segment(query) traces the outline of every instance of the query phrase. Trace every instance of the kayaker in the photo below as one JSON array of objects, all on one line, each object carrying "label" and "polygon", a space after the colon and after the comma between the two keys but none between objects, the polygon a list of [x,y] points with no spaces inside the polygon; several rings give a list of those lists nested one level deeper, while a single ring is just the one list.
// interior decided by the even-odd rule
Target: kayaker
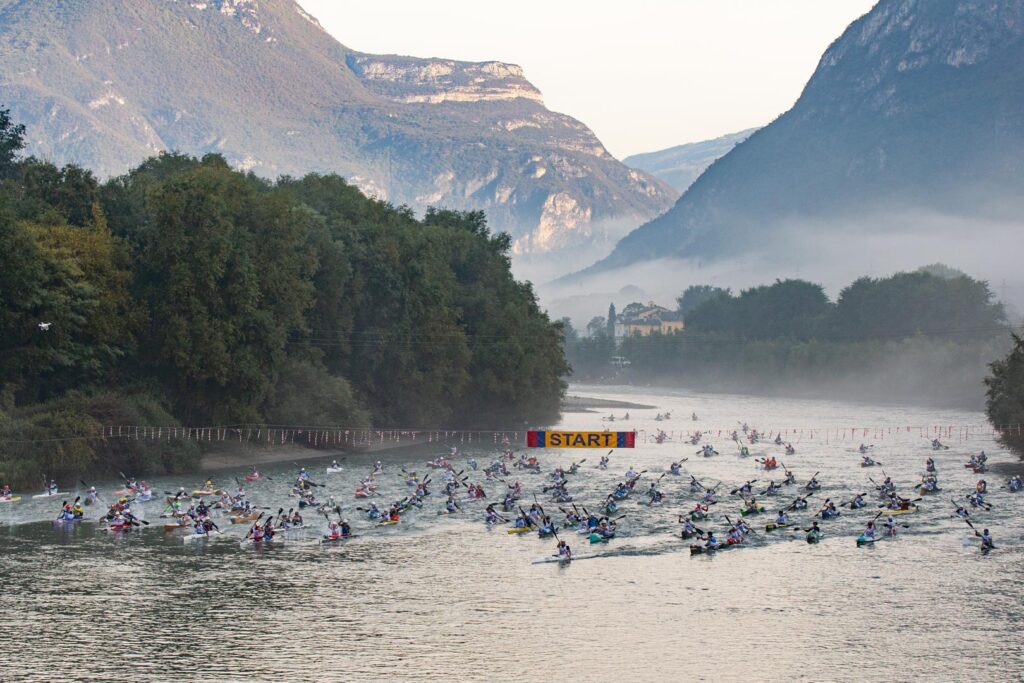
[{"label": "kayaker", "polygon": [[681,471],[681,464],[677,462],[673,462],[670,466],[670,474],[678,476]]},{"label": "kayaker", "polygon": [[876,529],[874,520],[872,520],[867,523],[867,525],[862,535],[866,539],[875,539]]},{"label": "kayaker", "polygon": [[958,505],[954,514],[962,519],[968,519],[970,515],[969,511],[963,506]]},{"label": "kayaker", "polygon": [[980,494],[987,494],[987,484],[986,480],[982,479],[976,483],[975,491]]},{"label": "kayaker", "polygon": [[679,520],[682,524],[681,534],[684,538],[688,538],[696,534],[697,530],[690,519],[687,517],[680,516]]},{"label": "kayaker", "polygon": [[339,527],[342,537],[350,537],[352,534],[352,529],[347,519],[342,519]]},{"label": "kayaker", "polygon": [[485,513],[485,524],[491,525],[496,524],[502,519],[500,517],[494,508],[494,504],[491,504],[486,508]]},{"label": "kayaker", "polygon": [[859,447],[859,453],[863,454],[868,452],[868,446],[867,446],[863,443],[861,443]]},{"label": "kayaker", "polygon": [[796,483],[795,475],[789,469],[785,469],[785,478],[782,485],[791,485]]},{"label": "kayaker", "polygon": [[47,488],[47,490],[50,495],[54,495],[59,492],[59,488],[55,480],[51,480]]},{"label": "kayaker", "polygon": [[297,510],[291,515],[290,521],[291,527],[298,527],[303,525],[304,521],[299,511]]},{"label": "kayaker", "polygon": [[851,509],[858,509],[866,506],[867,503],[864,500],[861,494],[857,494],[851,502],[850,505]]},{"label": "kayaker", "polygon": [[517,529],[521,529],[530,526],[530,524],[526,516],[521,512],[515,517],[513,526]]},{"label": "kayaker", "polygon": [[335,521],[330,521],[328,525],[328,529],[327,538],[334,540],[339,539],[343,537],[341,532],[340,525]]},{"label": "kayaker", "polygon": [[73,519],[82,519],[84,516],[84,509],[81,504],[76,502],[71,508]]},{"label": "kayaker", "polygon": [[705,505],[703,506],[699,503],[697,503],[691,514],[692,517],[699,519],[706,517],[709,508]]},{"label": "kayaker", "polygon": [[972,507],[987,507],[987,505],[982,494],[976,491],[969,496],[969,501]]},{"label": "kayaker", "polygon": [[1019,475],[1015,475],[1009,479],[1007,483],[1007,487],[1010,492],[1018,492],[1024,489],[1024,483]]},{"label": "kayaker", "polygon": [[572,554],[571,549],[568,545],[565,540],[559,540],[556,548],[558,557],[571,560],[572,558]]},{"label": "kayaker", "polygon": [[788,516],[784,510],[779,510],[775,519],[774,522],[777,526],[788,525],[789,521]]},{"label": "kayaker", "polygon": [[340,465],[336,459],[333,459],[330,468],[336,470],[341,469]]},{"label": "kayaker", "polygon": [[741,496],[745,496],[751,493],[752,489],[752,484],[749,480],[745,484],[739,487],[738,491]]},{"label": "kayaker", "polygon": [[691,480],[689,484],[691,492],[697,492],[703,490],[704,487],[701,484],[692,474],[691,476]]},{"label": "kayaker", "polygon": [[891,514],[884,523],[883,526],[885,527],[886,531],[889,536],[895,536],[897,532],[897,523],[894,518]]},{"label": "kayaker", "polygon": [[743,542],[743,536],[735,526],[730,528],[729,532],[726,539],[726,543],[731,544],[738,544]]},{"label": "kayaker", "polygon": [[981,550],[985,551],[989,550],[994,549],[994,545],[993,540],[990,534],[988,529],[986,528],[979,534],[976,530],[975,533],[976,536],[980,537],[981,541]]},{"label": "kayaker", "polygon": [[820,489],[821,485],[816,478],[816,476],[812,476],[811,480],[804,486],[808,491],[812,491]]},{"label": "kayaker", "polygon": [[863,456],[862,462],[862,466],[873,466],[875,465],[875,461],[869,456]]},{"label": "kayaker", "polygon": [[310,477],[305,468],[301,467],[296,480],[298,482],[303,482],[308,481]]},{"label": "kayaker", "polygon": [[467,461],[467,465],[475,472],[478,468],[478,464],[476,460],[471,458]]},{"label": "kayaker", "polygon": [[446,511],[450,514],[463,511],[461,509],[452,496],[449,496],[445,504]]},{"label": "kayaker", "polygon": [[636,478],[640,475],[631,465],[623,477],[628,481]]},{"label": "kayaker", "polygon": [[812,534],[821,534],[822,532],[819,526],[817,521],[812,521],[812,527],[804,530],[806,532]]},{"label": "kayaker", "polygon": [[[99,496],[95,486],[91,486],[87,492],[86,501],[90,504],[94,503],[99,502]],[[10,495],[8,494],[2,494],[5,495]]]},{"label": "kayaker", "polygon": [[926,472],[932,473],[936,471],[934,460],[929,456],[926,461]]},{"label": "kayaker", "polygon": [[716,539],[712,531],[708,531],[707,535],[705,539],[705,549],[713,550],[719,547],[720,545],[719,541]]},{"label": "kayaker", "polygon": [[610,460],[608,456],[602,456],[598,465],[598,469],[607,469],[609,464]]},{"label": "kayaker", "polygon": [[380,517],[381,513],[376,504],[372,502],[370,502],[367,511],[368,518],[372,520]]},{"label": "kayaker", "polygon": [[763,492],[762,490],[762,495],[766,495],[770,496],[777,495],[780,489],[772,480],[767,488]]},{"label": "kayaker", "polygon": [[777,434],[774,441],[775,445],[782,445],[783,441],[781,437],[781,434]]},{"label": "kayaker", "polygon": [[792,455],[794,455],[796,452],[795,448],[790,444],[786,444],[785,453],[787,456]]},{"label": "kayaker", "polygon": [[383,474],[384,470],[383,467],[382,462],[378,460],[375,464],[373,472],[374,475],[379,474]]},{"label": "kayaker", "polygon": [[797,496],[787,509],[796,510],[803,510],[807,508],[808,504],[806,498],[801,497]]},{"label": "kayaker", "polygon": [[839,512],[834,503],[831,500],[827,500],[819,513],[822,519],[830,519],[839,516]]},{"label": "kayaker", "polygon": [[545,515],[541,521],[541,523],[538,529],[539,535],[544,536],[553,534],[556,530],[556,528],[550,516]]},{"label": "kayaker", "polygon": [[747,501],[747,505],[745,511],[749,513],[752,512],[757,512],[759,509],[756,498],[752,497]]},{"label": "kayaker", "polygon": [[[9,484],[4,484],[0,492],[0,496],[9,497],[13,495],[11,487]],[[92,490],[95,491],[95,489],[93,486]]]}]

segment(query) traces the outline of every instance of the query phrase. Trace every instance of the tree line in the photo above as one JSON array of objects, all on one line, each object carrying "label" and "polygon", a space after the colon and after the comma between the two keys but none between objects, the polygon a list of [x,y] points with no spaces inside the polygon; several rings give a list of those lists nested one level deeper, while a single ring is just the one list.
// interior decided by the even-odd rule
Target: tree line
[{"label": "tree line", "polygon": [[532,288],[511,276],[509,236],[489,232],[483,213],[431,210],[420,220],[408,209],[369,199],[339,176],[314,174],[272,182],[233,169],[217,154],[196,158],[169,152],[150,159],[125,175],[100,183],[89,170],[20,157],[25,131],[0,112],[0,413],[0,480],[29,485],[44,476],[68,477],[81,472],[126,469],[138,474],[194,468],[199,452],[189,442],[139,445],[80,439],[107,424],[179,426],[250,424],[486,428],[544,424],[557,418],[567,369],[560,329],[540,308]]},{"label": "tree line", "polygon": [[[676,334],[627,337],[617,342],[607,332],[604,318],[592,319],[585,335],[567,331],[567,354],[578,376],[596,380],[682,384],[695,389],[878,401],[909,401],[980,409],[984,398],[983,380],[989,363],[1009,351],[1010,337],[1004,306],[996,300],[986,283],[939,264],[882,278],[861,277],[842,290],[833,302],[820,284],[799,280],[783,280],[738,292],[707,285],[690,286],[677,300],[679,311],[685,315],[685,331]],[[617,370],[608,361],[617,354],[631,361],[627,369]]]}]

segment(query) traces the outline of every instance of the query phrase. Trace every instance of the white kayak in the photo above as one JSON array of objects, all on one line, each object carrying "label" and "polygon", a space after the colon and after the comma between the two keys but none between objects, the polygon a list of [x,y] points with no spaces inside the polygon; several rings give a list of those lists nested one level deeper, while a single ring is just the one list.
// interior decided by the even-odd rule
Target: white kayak
[{"label": "white kayak", "polygon": [[325,469],[328,474],[333,473],[339,473],[343,471],[343,467],[339,466],[337,467],[329,467]]},{"label": "white kayak", "polygon": [[551,555],[535,559],[530,564],[559,563],[568,563],[581,560],[594,558],[600,556],[595,554],[596,555],[574,555],[570,558],[566,558],[559,556]]},{"label": "white kayak", "polygon": [[62,496],[70,496],[70,493],[66,492],[58,492],[60,491],[51,493],[49,492],[33,495],[32,498],[37,499],[53,497]]},{"label": "white kayak", "polygon": [[182,537],[184,543],[208,539],[214,536],[220,535],[220,531],[214,529],[205,533],[191,533]]}]

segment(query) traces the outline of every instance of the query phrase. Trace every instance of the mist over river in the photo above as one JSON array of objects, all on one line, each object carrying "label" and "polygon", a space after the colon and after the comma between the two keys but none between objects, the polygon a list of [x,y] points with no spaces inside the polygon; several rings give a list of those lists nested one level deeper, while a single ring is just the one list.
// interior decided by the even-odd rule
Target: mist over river
[{"label": "mist over river", "polygon": [[[355,508],[354,486],[379,458],[385,465],[377,500],[386,503],[410,494],[400,470],[428,474],[425,461],[448,452],[440,443],[346,457],[342,473],[325,474],[329,459],[305,460],[322,497],[334,495],[359,536],[335,547],[318,545],[324,519],[306,512],[307,530],[263,549],[239,545],[248,525],[232,526],[219,512],[214,518],[225,534],[192,544],[163,531],[159,499],[136,507],[151,525],[139,533],[105,534],[94,521],[63,530],[52,525],[59,501],[25,499],[0,506],[0,681],[136,681],[635,680],[713,681],[1020,680],[1024,670],[1024,533],[1024,495],[1001,490],[1016,459],[992,441],[980,413],[832,402],[699,394],[659,389],[573,386],[569,394],[655,406],[651,409],[621,408],[566,414],[559,428],[638,430],[637,448],[614,450],[607,472],[594,467],[607,450],[538,450],[542,473],[511,472],[524,486],[524,507],[536,497],[559,522],[563,516],[542,491],[553,467],[588,458],[568,483],[575,502],[595,512],[629,467],[646,470],[633,496],[623,503],[618,537],[595,546],[570,529],[560,533],[585,560],[562,565],[530,563],[554,550],[555,541],[484,526],[482,502],[465,502],[466,514],[441,517],[440,477],[421,510],[405,513],[399,525],[379,529]],[[747,518],[755,532],[743,546],[711,556],[691,556],[676,519],[698,501],[687,485],[691,474],[710,486],[723,481],[710,526],[724,535],[741,502],[727,492],[752,478],[758,491],[783,473],[759,470],[755,458],[776,455],[804,484],[816,471],[823,487],[796,518],[805,527],[826,497],[840,503],[864,491],[870,506],[821,523],[826,536],[815,546],[805,542],[803,532],[764,531],[769,515]],[[878,509],[871,482],[891,475],[899,493],[911,498],[929,455],[935,459],[943,492],[925,497],[898,537],[859,549],[853,541]],[[983,449],[989,455],[989,511],[971,511],[974,525],[991,529],[997,549],[983,556],[965,524],[950,513],[980,477],[961,465]],[[295,468],[290,463],[265,470],[273,478],[246,486],[251,502],[275,510],[297,504],[288,494]],[[742,422],[766,432],[791,429],[795,456],[768,442],[754,445],[745,459],[725,434]],[[955,429],[946,450],[933,452],[920,426],[977,426],[966,439]],[[500,445],[458,444],[457,472],[473,457],[482,468],[500,455]],[[649,508],[642,492],[676,460],[684,458],[683,475],[659,480],[667,503]],[[677,436],[698,428],[721,454],[705,459]],[[203,477],[198,475],[157,478],[154,489],[196,488]],[[490,501],[500,503],[505,486],[479,471],[469,481],[484,484]],[[857,445],[868,442],[882,467],[862,468]],[[775,500],[758,497],[772,512],[797,495],[791,485]],[[208,473],[218,484],[233,487],[238,470]],[[94,482],[109,500],[121,481]],[[676,437],[658,445],[650,437],[660,428]],[[869,435],[843,433],[851,427],[870,428]]]}]

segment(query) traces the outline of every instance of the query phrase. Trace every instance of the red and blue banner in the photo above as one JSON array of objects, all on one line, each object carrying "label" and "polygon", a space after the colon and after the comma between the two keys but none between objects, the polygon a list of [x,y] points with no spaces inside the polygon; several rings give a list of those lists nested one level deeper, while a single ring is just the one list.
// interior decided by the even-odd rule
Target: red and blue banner
[{"label": "red and blue banner", "polygon": [[531,448],[635,448],[636,432],[613,432],[605,431],[597,432],[575,431],[528,431],[527,436],[527,446]]}]

